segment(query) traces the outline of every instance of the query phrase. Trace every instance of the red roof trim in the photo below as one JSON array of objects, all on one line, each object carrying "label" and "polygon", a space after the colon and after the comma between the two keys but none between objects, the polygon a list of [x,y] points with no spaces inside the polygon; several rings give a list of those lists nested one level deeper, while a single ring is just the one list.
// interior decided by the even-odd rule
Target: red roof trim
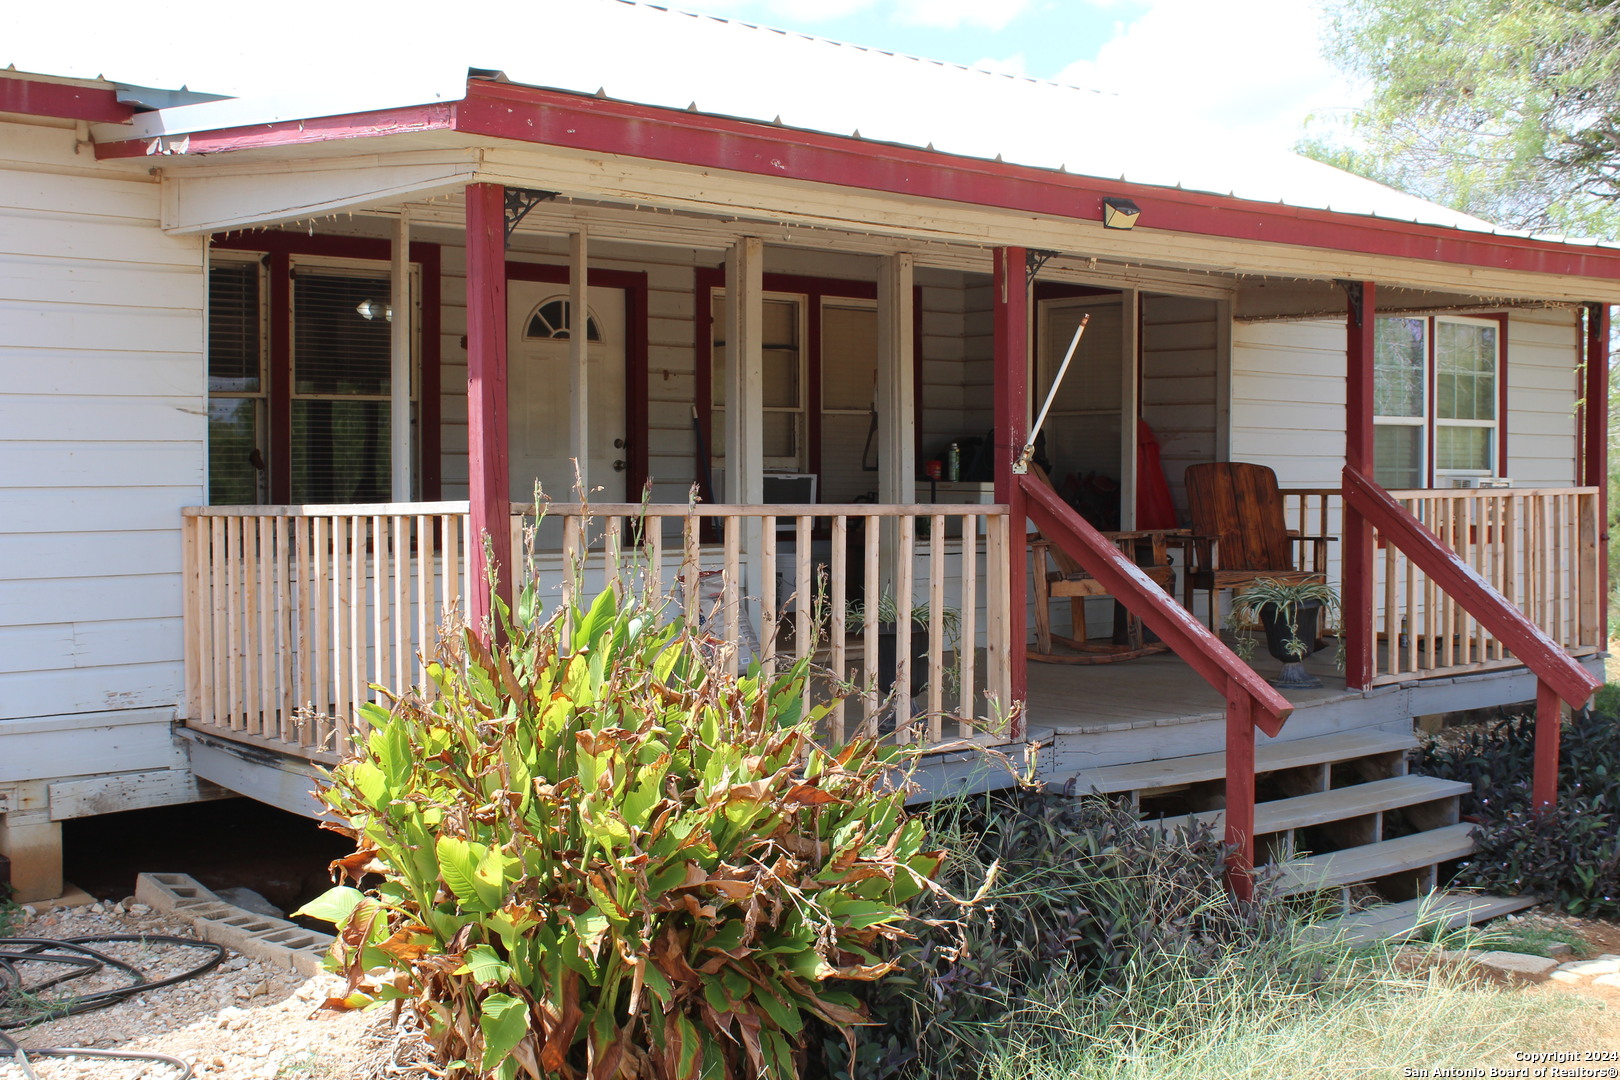
[{"label": "red roof trim", "polygon": [[455,103],[437,103],[362,113],[291,121],[191,133],[128,139],[97,145],[97,159],[140,157],[169,153],[202,154],[268,147],[280,147],[358,138],[455,128]]},{"label": "red roof trim", "polygon": [[127,123],[135,113],[133,107],[117,100],[116,90],[79,86],[6,76],[0,76],[0,112],[6,112],[63,118],[90,122]]},{"label": "red roof trim", "polygon": [[827,135],[508,84],[473,81],[457,113],[457,129],[467,133],[714,168],[1082,220],[1100,220],[1103,196],[1127,196],[1143,209],[1138,228],[1252,240],[1447,263],[1596,278],[1620,278],[1620,250],[1576,249],[1552,242],[1486,234],[1092,178]]}]

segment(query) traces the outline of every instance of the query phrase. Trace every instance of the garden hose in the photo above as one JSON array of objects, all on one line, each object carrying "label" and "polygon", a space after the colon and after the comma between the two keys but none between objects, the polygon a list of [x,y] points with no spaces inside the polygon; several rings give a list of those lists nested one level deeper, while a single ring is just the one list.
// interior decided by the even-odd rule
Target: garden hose
[{"label": "garden hose", "polygon": [[[161,935],[96,935],[64,939],[17,937],[0,938],[0,1062],[9,1059],[20,1066],[27,1080],[39,1080],[29,1064],[29,1058],[87,1058],[152,1062],[176,1070],[175,1080],[188,1080],[193,1074],[189,1063],[165,1054],[66,1047],[24,1049],[4,1032],[111,1006],[132,996],[196,978],[215,968],[225,958],[225,949],[217,944],[196,939]],[[153,980],[138,968],[90,946],[128,942],[202,950],[208,954],[202,962],[178,974]],[[130,980],[127,984],[58,1000],[40,999],[41,992],[108,970],[120,972]],[[59,970],[33,983],[26,983],[20,971],[30,965],[45,965]]]}]

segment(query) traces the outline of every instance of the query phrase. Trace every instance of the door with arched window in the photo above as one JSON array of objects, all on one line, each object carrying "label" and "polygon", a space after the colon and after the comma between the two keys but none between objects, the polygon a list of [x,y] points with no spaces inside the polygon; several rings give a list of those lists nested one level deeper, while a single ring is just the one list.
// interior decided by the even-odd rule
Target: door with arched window
[{"label": "door with arched window", "polygon": [[[572,309],[565,287],[549,282],[508,281],[509,330],[508,343],[508,412],[511,495],[516,502],[532,500],[536,481],[553,501],[575,502],[570,419],[570,339],[581,321]],[[588,289],[588,481],[595,501],[625,501],[626,462],[625,303],[623,290],[612,288]]]}]

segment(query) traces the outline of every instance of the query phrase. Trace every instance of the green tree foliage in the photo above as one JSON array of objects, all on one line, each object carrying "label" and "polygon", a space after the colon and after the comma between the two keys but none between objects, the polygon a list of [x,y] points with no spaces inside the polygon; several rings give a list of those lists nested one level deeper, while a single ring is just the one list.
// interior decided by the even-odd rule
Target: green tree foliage
[{"label": "green tree foliage", "polygon": [[355,878],[382,875],[371,892],[341,885],[304,909],[339,926],[334,965],[349,976],[352,1005],[397,999],[413,1005],[454,1076],[629,1080],[740,1080],[764,1075],[793,1080],[808,1018],[848,1032],[864,1012],[844,987],[890,972],[885,946],[905,934],[906,904],[924,892],[943,855],[924,850],[924,822],[904,813],[904,792],[893,785],[896,751],[864,738],[832,750],[817,738],[825,707],[803,708],[807,661],[775,676],[732,678],[719,669],[712,644],[643,602],[611,593],[535,626],[532,587],[506,627],[506,645],[491,650],[470,632],[447,635],[430,667],[432,692],[401,693],[390,709],[362,707],[371,735],[334,772],[324,796],[358,849],[333,867]]},{"label": "green tree foliage", "polygon": [[1306,154],[1506,226],[1579,235],[1620,238],[1620,3],[1615,0],[1328,0],[1330,19],[1329,53],[1341,67],[1372,82],[1372,100],[1351,125],[1359,146],[1317,140],[1301,145]]}]

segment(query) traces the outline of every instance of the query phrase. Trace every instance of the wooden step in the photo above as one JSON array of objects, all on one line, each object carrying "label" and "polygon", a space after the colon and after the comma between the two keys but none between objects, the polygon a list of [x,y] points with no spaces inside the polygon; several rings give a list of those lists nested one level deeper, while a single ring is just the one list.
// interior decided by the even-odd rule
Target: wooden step
[{"label": "wooden step", "polygon": [[[1286,741],[1262,740],[1256,748],[1256,773],[1267,772],[1408,750],[1419,745],[1412,733],[1370,729],[1357,730]],[[1083,770],[1074,777],[1071,790],[1075,794],[1147,791],[1219,779],[1225,777],[1225,752],[1170,758]]]},{"label": "wooden step", "polygon": [[1362,945],[1382,941],[1399,941],[1433,930],[1448,930],[1485,921],[1531,907],[1541,902],[1538,896],[1497,897],[1479,894],[1436,892],[1419,898],[1399,903],[1381,905],[1367,910],[1327,920],[1310,928],[1310,936],[1338,940],[1350,945]]},{"label": "wooden step", "polygon": [[[1258,804],[1255,810],[1254,834],[1258,836],[1373,814],[1381,811],[1422,804],[1456,796],[1472,790],[1470,784],[1419,775],[1404,775]],[[1197,822],[1206,823],[1218,829],[1224,826],[1224,809],[1160,819],[1159,824],[1167,830]]]},{"label": "wooden step", "polygon": [[1291,861],[1280,865],[1281,876],[1276,886],[1285,896],[1328,887],[1366,881],[1405,871],[1418,869],[1467,855],[1474,850],[1473,824],[1461,823],[1381,842]]}]

